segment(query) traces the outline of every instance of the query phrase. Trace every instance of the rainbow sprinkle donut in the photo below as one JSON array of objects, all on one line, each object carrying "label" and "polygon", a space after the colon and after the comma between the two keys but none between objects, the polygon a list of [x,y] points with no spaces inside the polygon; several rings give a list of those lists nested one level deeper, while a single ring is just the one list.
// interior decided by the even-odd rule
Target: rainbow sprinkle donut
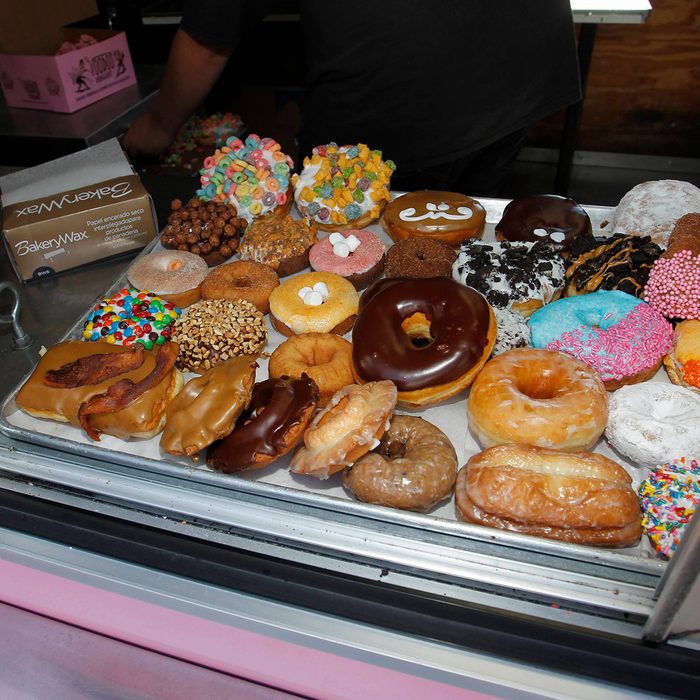
[{"label": "rainbow sprinkle donut", "polygon": [[623,384],[640,380],[657,370],[663,357],[672,348],[674,341],[673,327],[663,316],[646,303],[624,292],[600,290],[593,293],[561,299],[546,305],[534,313],[529,320],[532,347],[563,352],[578,358],[585,362],[599,373],[608,390],[616,389]]},{"label": "rainbow sprinkle donut", "polygon": [[311,157],[304,158],[304,168],[300,174],[292,177],[295,201],[302,215],[312,220],[323,230],[336,230],[343,227],[362,228],[380,217],[384,206],[390,199],[389,183],[396,166],[391,160],[382,161],[382,151],[372,150],[365,144],[338,147],[335,143],[314,147]]},{"label": "rainbow sprinkle donut", "polygon": [[679,545],[685,528],[695,512],[700,501],[700,469],[697,460],[682,458],[669,463],[651,468],[646,479],[639,486],[638,493],[643,513],[642,526],[657,552],[664,558],[669,558]]},{"label": "rainbow sprinkle donut", "polygon": [[113,297],[102,299],[90,312],[84,324],[82,336],[86,341],[103,341],[128,347],[139,341],[148,351],[155,345],[161,345],[170,338],[173,324],[182,312],[170,302],[145,291],[140,292],[134,289],[125,288]]},{"label": "rainbow sprinkle donut", "polygon": [[290,184],[290,171],[293,166],[291,158],[282,152],[280,144],[270,138],[263,138],[251,133],[244,141],[234,137],[228,138],[226,145],[205,159],[200,174],[201,188],[197,190],[197,196],[204,201],[226,202],[235,206],[239,216],[250,222],[254,219],[275,212],[286,213],[291,205],[288,191]]}]

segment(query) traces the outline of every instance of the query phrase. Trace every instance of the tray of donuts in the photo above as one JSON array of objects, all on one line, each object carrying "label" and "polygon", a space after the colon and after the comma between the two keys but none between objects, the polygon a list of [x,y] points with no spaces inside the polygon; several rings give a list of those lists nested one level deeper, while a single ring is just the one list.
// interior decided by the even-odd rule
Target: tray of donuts
[{"label": "tray of donuts", "polygon": [[673,181],[649,183],[641,196],[633,190],[617,208],[581,206],[571,199],[544,195],[513,200],[477,199],[450,192],[390,193],[391,162],[363,145],[317,147],[297,176],[276,142],[251,135],[205,161],[198,193],[186,205],[178,201],[157,245],[140,256],[3,403],[2,429],[15,437],[138,468],[182,477],[190,488],[211,481],[235,491],[271,492],[336,509],[364,507],[375,518],[397,521],[419,515],[426,530],[459,523],[490,538],[495,529],[578,552],[614,549],[623,557],[670,557],[697,500],[700,399],[697,362],[698,276],[686,263],[698,260],[696,219],[691,186]]}]

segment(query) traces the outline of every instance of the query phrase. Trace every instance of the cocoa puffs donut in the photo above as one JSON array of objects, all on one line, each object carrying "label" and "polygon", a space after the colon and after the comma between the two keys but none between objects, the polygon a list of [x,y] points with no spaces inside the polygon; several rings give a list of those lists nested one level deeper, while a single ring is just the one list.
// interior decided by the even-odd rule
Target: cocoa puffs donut
[{"label": "cocoa puffs donut", "polygon": [[447,244],[441,241],[428,238],[412,237],[400,240],[390,247],[387,253],[385,267],[385,276],[390,278],[397,277],[424,278],[440,276],[450,278],[452,274],[452,266],[457,257],[456,252]]},{"label": "cocoa puffs donut", "polygon": [[280,284],[278,274],[269,266],[254,261],[240,260],[217,267],[209,273],[202,283],[201,294],[203,299],[224,299],[233,301],[242,300],[251,302],[261,313],[266,314],[269,310],[269,298],[271,293]]},{"label": "cocoa puffs donut", "polygon": [[483,296],[474,290],[442,277],[424,279],[395,278],[380,280],[365,291],[360,312],[353,328],[353,373],[359,382],[390,380],[397,385],[399,403],[408,406],[421,406],[436,403],[454,395],[469,386],[490,355],[495,342],[496,322],[492,309]]}]

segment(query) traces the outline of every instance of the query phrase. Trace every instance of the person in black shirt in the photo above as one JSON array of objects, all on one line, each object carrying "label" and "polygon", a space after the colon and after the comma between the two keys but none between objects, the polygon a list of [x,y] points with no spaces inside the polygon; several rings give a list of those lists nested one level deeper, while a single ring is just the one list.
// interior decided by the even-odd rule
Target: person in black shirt
[{"label": "person in black shirt", "polygon": [[[301,0],[300,7],[307,65],[306,98],[303,104],[299,151],[303,158],[316,145],[333,142],[341,144],[366,143],[397,163],[392,189],[443,189],[484,196],[497,196],[529,128],[541,119],[581,98],[573,21],[568,0],[535,0],[527,3],[517,0],[435,0],[431,3],[402,0],[355,0],[351,3],[333,3],[326,0]],[[243,33],[265,14],[267,3],[224,0],[186,2],[181,25],[175,36],[159,97],[152,111],[135,120],[124,138],[124,146],[132,155],[157,154],[167,149],[178,129],[214,85]]]}]

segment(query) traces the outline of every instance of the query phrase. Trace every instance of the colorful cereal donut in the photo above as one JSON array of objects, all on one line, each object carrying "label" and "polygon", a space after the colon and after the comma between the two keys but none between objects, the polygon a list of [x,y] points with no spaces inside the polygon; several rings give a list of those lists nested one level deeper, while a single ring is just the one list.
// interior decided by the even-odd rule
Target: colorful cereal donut
[{"label": "colorful cereal donut", "polygon": [[363,228],[379,218],[385,205],[390,199],[389,181],[396,166],[391,160],[382,161],[382,151],[372,150],[365,144],[338,147],[335,143],[314,147],[311,157],[304,158],[304,168],[300,174],[293,176],[294,195],[297,206],[302,215],[316,222],[320,230],[335,231],[342,227]]},{"label": "colorful cereal donut", "polygon": [[180,309],[170,302],[147,292],[139,292],[134,289],[124,288],[113,297],[102,299],[89,313],[84,323],[82,336],[87,341],[103,341],[128,347],[137,342],[142,344],[149,350],[153,348],[154,344],[161,345],[171,337],[172,325],[180,315]]},{"label": "colorful cereal donut", "polygon": [[642,381],[652,376],[660,366],[662,359],[673,345],[673,326],[649,305],[624,292],[600,290],[590,294],[561,299],[540,309],[529,320],[533,347],[563,352],[583,360],[599,373],[609,391],[613,391],[623,385]]}]

